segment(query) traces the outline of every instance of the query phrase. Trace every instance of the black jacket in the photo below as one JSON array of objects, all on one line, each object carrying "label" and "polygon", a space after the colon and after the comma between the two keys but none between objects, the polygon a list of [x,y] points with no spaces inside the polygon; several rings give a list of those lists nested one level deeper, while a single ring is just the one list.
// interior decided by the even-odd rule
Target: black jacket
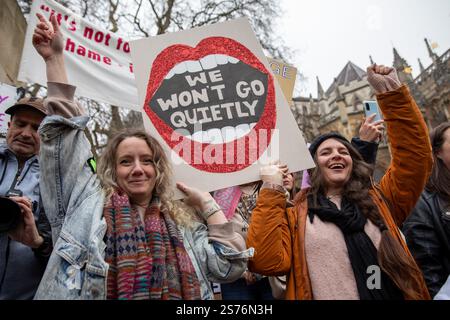
[{"label": "black jacket", "polygon": [[422,271],[430,293],[433,298],[447,279],[450,273],[450,208],[445,206],[443,201],[434,193],[424,191],[408,219],[404,223],[403,228],[403,232],[406,238],[408,246],[415,259]]},{"label": "black jacket", "polygon": [[374,142],[370,142],[361,140],[357,137],[353,137],[355,138],[352,138],[351,143],[359,152],[363,158],[366,163],[371,164],[375,164],[377,155],[378,147],[378,143]]}]

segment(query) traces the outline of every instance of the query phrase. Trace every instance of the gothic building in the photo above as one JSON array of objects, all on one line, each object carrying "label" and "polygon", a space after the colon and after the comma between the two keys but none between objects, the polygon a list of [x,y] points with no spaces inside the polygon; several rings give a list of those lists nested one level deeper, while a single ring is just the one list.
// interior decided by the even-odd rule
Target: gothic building
[{"label": "gothic building", "polygon": [[[335,79],[329,88],[325,92],[317,77],[317,99],[311,96],[293,98],[291,109],[307,142],[311,142],[319,134],[331,131],[338,131],[349,139],[357,135],[364,116],[363,105],[363,100],[375,100],[375,94],[368,83],[366,71],[349,61]],[[397,71],[400,80],[408,85],[425,118],[427,124],[430,129],[445,121],[450,120],[450,49],[439,57],[432,49],[425,38],[427,50],[433,62],[425,69],[419,59],[420,73],[417,77],[413,78],[410,66],[405,59],[401,57],[395,47],[393,51],[394,59],[393,66]],[[389,147],[385,139],[380,143],[375,176],[380,176],[386,169],[390,161]]]},{"label": "gothic building", "polygon": [[440,56],[433,52],[426,38],[425,40],[426,46],[429,54],[432,59],[432,64],[425,69],[419,59],[420,70],[420,74],[413,80],[412,89],[413,94],[424,115],[426,121],[429,128],[433,128],[443,122],[450,120],[450,49]]}]

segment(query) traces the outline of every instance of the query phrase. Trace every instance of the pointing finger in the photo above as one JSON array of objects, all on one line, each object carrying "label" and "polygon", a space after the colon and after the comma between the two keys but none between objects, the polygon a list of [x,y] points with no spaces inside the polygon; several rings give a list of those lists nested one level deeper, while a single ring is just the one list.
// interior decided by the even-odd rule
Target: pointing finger
[{"label": "pointing finger", "polygon": [[177,188],[186,194],[188,193],[188,189],[186,185],[184,183],[178,182],[176,184]]},{"label": "pointing finger", "polygon": [[56,15],[52,15],[50,19],[55,33],[57,33],[59,30],[59,25],[57,20]]},{"label": "pointing finger", "polygon": [[[46,28],[44,29],[47,30],[51,33],[53,33],[55,29],[54,28],[52,25],[42,14],[38,13],[36,14],[40,22],[39,21],[38,26],[42,24],[45,24]],[[52,15],[51,20],[54,16],[56,15]]]},{"label": "pointing finger", "polygon": [[44,22],[46,23],[47,21],[45,17],[41,14],[40,13],[36,13],[36,15],[39,21]]}]

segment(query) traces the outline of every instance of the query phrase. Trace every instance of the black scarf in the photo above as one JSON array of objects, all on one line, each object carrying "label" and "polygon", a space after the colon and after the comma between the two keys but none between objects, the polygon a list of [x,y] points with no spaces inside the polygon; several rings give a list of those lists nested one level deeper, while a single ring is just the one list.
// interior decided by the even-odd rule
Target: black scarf
[{"label": "black scarf", "polygon": [[[403,300],[403,296],[401,292],[392,280],[379,268],[381,272],[380,289],[369,289],[367,282],[368,278],[375,274],[373,270],[367,268],[370,266],[375,266],[379,267],[377,256],[377,250],[371,240],[367,235],[364,230],[367,219],[360,211],[357,206],[343,198],[340,211],[334,203],[322,195],[318,196],[318,208],[314,207],[312,195],[308,195],[308,215],[312,224],[315,214],[323,221],[335,223],[343,233],[357,286],[359,295],[361,300]],[[374,283],[371,280],[369,284]]]}]

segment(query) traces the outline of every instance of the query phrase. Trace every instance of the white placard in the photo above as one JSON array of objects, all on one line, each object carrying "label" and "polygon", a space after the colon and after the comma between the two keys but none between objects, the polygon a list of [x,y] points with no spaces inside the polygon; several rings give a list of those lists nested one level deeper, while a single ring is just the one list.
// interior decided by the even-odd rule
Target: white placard
[{"label": "white placard", "polygon": [[144,123],[146,128],[169,152],[173,164],[175,179],[205,191],[209,191],[259,180],[260,167],[275,159],[289,166],[291,172],[298,171],[315,166],[287,103],[247,19],[239,19],[222,23],[130,42],[140,104],[144,110]]}]

